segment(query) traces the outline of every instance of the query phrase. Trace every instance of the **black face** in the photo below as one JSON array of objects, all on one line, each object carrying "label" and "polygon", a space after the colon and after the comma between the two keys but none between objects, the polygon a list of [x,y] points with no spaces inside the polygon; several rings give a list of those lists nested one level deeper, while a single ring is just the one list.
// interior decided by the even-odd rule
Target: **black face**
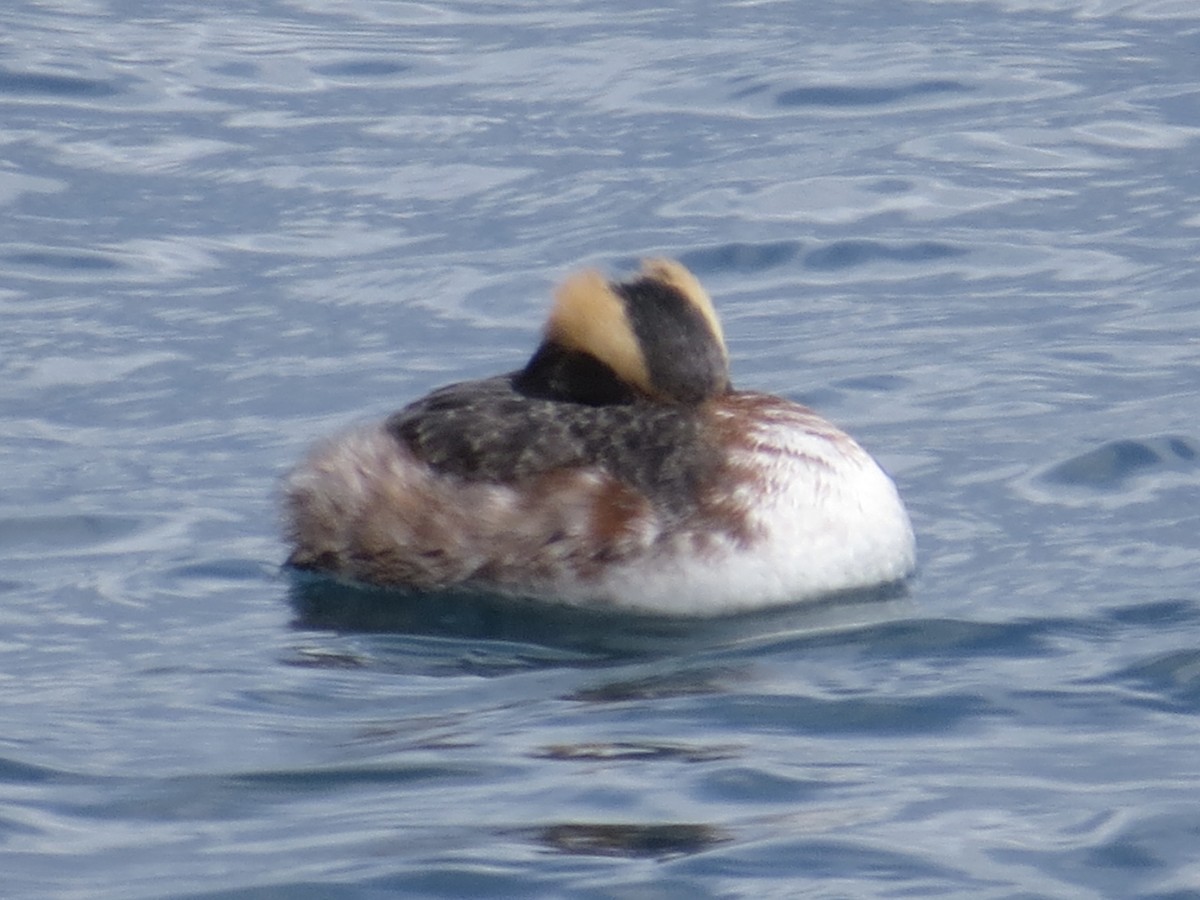
[{"label": "black face", "polygon": [[727,361],[702,312],[677,289],[654,279],[640,278],[629,283],[612,285],[625,304],[627,317],[644,354],[651,383],[662,396],[684,404],[698,403],[729,389]]},{"label": "black face", "polygon": [[529,362],[514,378],[513,385],[518,392],[530,398],[565,401],[595,406],[632,403],[638,395],[629,385],[619,379],[612,369],[588,354],[568,349],[556,343],[547,341],[542,343]]}]

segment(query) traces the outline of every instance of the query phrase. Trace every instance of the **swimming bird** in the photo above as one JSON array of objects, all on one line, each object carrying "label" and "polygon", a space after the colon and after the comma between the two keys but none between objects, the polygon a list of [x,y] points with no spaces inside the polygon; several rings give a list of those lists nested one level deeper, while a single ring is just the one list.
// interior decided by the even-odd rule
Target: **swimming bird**
[{"label": "swimming bird", "polygon": [[508,374],[441,387],[376,424],[360,427],[319,444],[285,480],[284,497],[291,566],[367,583],[419,591],[482,591],[574,605],[678,616],[712,616],[808,600],[903,580],[915,566],[914,531],[892,480],[852,438],[808,408],[774,395],[732,389],[724,335],[711,300],[694,275],[678,262],[653,258],[632,279],[614,283],[592,268],[569,277],[558,290],[539,345],[525,366]]}]

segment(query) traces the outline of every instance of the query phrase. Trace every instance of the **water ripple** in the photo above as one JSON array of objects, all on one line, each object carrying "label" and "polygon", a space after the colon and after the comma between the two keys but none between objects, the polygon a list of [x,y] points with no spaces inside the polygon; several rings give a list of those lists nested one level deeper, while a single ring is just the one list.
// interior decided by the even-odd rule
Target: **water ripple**
[{"label": "water ripple", "polygon": [[732,836],[723,829],[709,825],[688,823],[620,824],[596,823],[560,823],[541,827],[529,833],[541,844],[554,851],[575,855],[593,855],[619,857],[634,859],[643,857],[664,860],[698,853],[732,840]]},{"label": "water ripple", "polygon": [[1183,487],[1200,485],[1200,442],[1186,436],[1164,435],[1155,437],[1118,439],[1054,464],[1022,481],[1022,489],[1033,500],[1043,503],[1056,503],[1070,506],[1099,505],[1112,508],[1145,501],[1157,496],[1170,496]]},{"label": "water ripple", "polygon": [[7,69],[0,69],[0,95],[31,96],[45,96],[59,98],[94,98],[111,96],[118,93],[117,87],[108,81],[80,76],[51,73],[47,72],[15,71]]},{"label": "water ripple", "polygon": [[406,64],[384,59],[359,59],[332,63],[314,67],[314,71],[323,75],[345,78],[353,80],[383,78],[403,73],[411,70],[411,66]]},{"label": "water ripple", "polygon": [[814,85],[785,90],[776,95],[776,103],[783,107],[821,106],[838,108],[883,105],[934,94],[969,92],[972,88],[963,82],[949,79],[930,79],[907,84],[871,85]]},{"label": "water ripple", "polygon": [[1182,712],[1200,713],[1200,650],[1190,648],[1160,655],[1134,664],[1116,672],[1114,676],[1166,700],[1172,709]]},{"label": "water ripple", "polygon": [[1157,438],[1117,440],[1055,465],[1041,476],[1047,482],[1066,486],[1088,488],[1098,490],[1119,490],[1131,477],[1152,472],[1176,470],[1188,472],[1200,469],[1200,443],[1181,436],[1165,436]]},{"label": "water ripple", "polygon": [[[903,4],[710,4],[700,17],[666,7],[292,0],[279,4],[1,3],[0,463],[5,471],[0,526],[0,815],[6,896],[107,900],[164,895],[453,896],[1191,896],[1196,886],[1200,642],[1197,364],[1197,5],[1179,0],[918,0]],[[533,349],[553,284],[581,261],[618,269],[649,253],[678,254],[703,276],[723,315],[739,381],[810,402],[851,430],[895,475],[918,530],[921,569],[907,592],[701,623],[675,623],[460,598],[387,597],[295,583],[283,575],[273,494],[278,477],[316,435],[386,412],[439,383],[512,369]]]},{"label": "water ripple", "polygon": [[841,241],[810,251],[804,258],[804,265],[811,269],[826,271],[840,270],[865,265],[877,261],[890,261],[922,263],[965,255],[968,251],[963,248],[930,241],[888,246],[879,242],[858,239]]},{"label": "water ripple", "polygon": [[787,263],[797,257],[803,245],[795,241],[780,241],[763,243],[733,243],[693,249],[679,254],[680,261],[698,275],[719,272],[758,273]]}]

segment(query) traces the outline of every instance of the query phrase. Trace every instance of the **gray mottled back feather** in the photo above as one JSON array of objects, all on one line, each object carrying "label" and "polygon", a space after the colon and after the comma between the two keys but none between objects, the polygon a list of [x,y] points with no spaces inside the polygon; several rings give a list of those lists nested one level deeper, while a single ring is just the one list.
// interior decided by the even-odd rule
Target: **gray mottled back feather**
[{"label": "gray mottled back feather", "polygon": [[417,457],[436,470],[468,480],[502,483],[520,482],[557,469],[594,466],[647,495],[656,505],[680,514],[693,507],[699,491],[714,473],[720,459],[716,448],[704,437],[699,408],[659,404],[639,399],[629,403],[594,405],[529,396],[516,389],[517,373],[443,387],[390,416],[385,427]]}]

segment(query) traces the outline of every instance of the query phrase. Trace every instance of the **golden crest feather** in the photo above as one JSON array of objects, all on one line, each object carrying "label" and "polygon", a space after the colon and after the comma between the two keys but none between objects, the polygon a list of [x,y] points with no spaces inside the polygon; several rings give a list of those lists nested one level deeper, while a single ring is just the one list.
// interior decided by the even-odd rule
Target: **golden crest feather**
[{"label": "golden crest feather", "polygon": [[546,328],[546,337],[568,348],[590,354],[613,370],[619,378],[648,394],[652,393],[652,383],[643,350],[631,327],[624,302],[601,273],[594,269],[586,269],[571,276],[558,288]]}]

